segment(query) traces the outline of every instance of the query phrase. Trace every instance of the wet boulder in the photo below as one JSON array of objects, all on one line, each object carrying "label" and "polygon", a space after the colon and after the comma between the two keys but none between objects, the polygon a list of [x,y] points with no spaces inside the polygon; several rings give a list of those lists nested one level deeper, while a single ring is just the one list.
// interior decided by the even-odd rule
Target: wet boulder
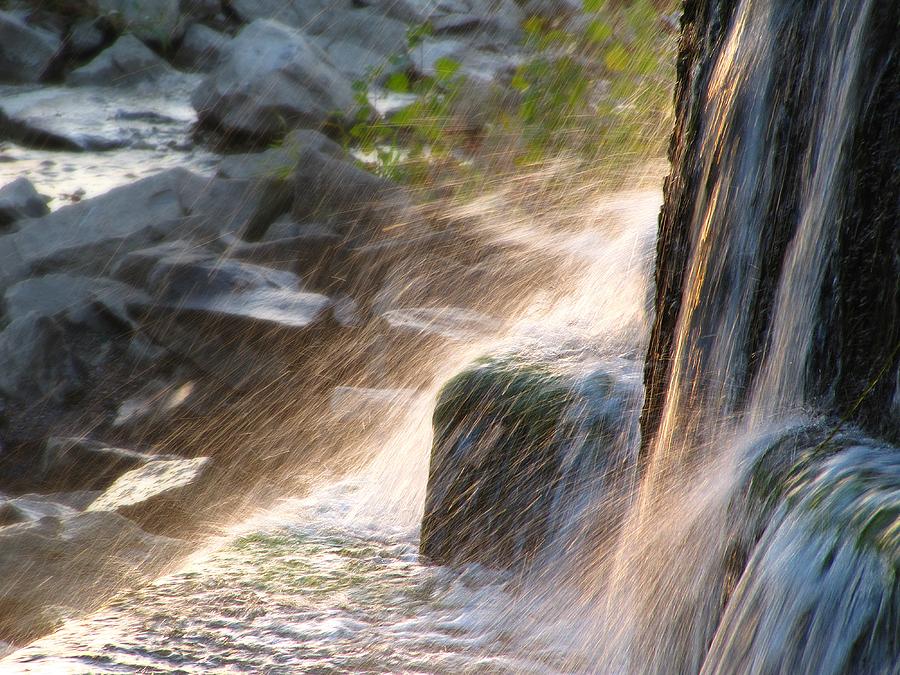
[{"label": "wet boulder", "polygon": [[133,35],[126,34],[88,63],[72,71],[66,80],[69,85],[130,86],[140,83],[157,81],[175,72],[168,64]]},{"label": "wet boulder", "polygon": [[26,83],[39,81],[49,69],[60,49],[60,41],[55,35],[49,32],[29,25],[12,13],[0,11],[0,82]]},{"label": "wet boulder", "polygon": [[151,302],[133,307],[143,331],[172,351],[187,358],[202,370],[232,387],[239,388],[267,377],[278,377],[303,359],[314,347],[314,337],[328,335],[339,326],[335,314],[335,303],[327,296],[302,290],[300,277],[290,272],[251,264],[202,252],[177,252],[167,255],[166,246],[126,256],[116,271],[117,276],[140,282],[152,298]]},{"label": "wet boulder", "polygon": [[306,149],[299,154],[293,176],[294,196],[292,215],[298,221],[314,219],[334,224],[342,233],[352,233],[365,237],[373,230],[396,224],[408,216],[409,199],[399,186],[390,180],[375,175],[359,167],[355,164],[312,149]]},{"label": "wet boulder", "polygon": [[20,177],[0,188],[0,231],[8,227],[18,220],[25,218],[43,216],[49,212],[46,202],[26,177]]},{"label": "wet boulder", "polygon": [[[534,562],[548,548],[581,536],[598,543],[614,535],[623,510],[622,502],[635,469],[637,414],[640,404],[639,370],[633,362],[553,361],[511,353],[475,362],[443,386],[434,413],[434,436],[421,537],[421,552],[437,562],[455,564],[477,562],[493,567],[521,568]],[[595,518],[601,507],[605,517]]]},{"label": "wet boulder", "polygon": [[350,80],[337,69],[328,56],[308,35],[270,20],[260,19],[246,26],[226,48],[223,62],[197,87],[191,99],[201,123],[223,133],[261,140],[269,140],[280,137],[293,128],[303,126],[318,128],[332,120],[344,118],[355,106]]}]

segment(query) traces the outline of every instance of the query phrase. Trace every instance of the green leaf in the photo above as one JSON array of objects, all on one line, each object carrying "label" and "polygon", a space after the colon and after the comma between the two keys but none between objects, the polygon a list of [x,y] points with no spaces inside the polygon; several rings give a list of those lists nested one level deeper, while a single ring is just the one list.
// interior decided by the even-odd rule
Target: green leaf
[{"label": "green leaf", "polygon": [[388,78],[385,84],[385,88],[389,91],[396,93],[407,93],[409,90],[409,80],[406,74],[401,72],[396,72]]},{"label": "green leaf", "polygon": [[596,19],[589,23],[585,31],[585,35],[588,40],[594,43],[603,43],[611,37],[613,33],[612,29],[607,23],[600,19]]},{"label": "green leaf", "polygon": [[445,57],[441,57],[436,60],[434,65],[436,72],[437,79],[440,81],[445,81],[453,77],[459,69],[461,64],[455,60]]},{"label": "green leaf", "polygon": [[522,74],[517,72],[513,77],[510,84],[513,88],[520,92],[524,92],[528,90],[530,86],[529,82],[524,78]]},{"label": "green leaf", "polygon": [[606,0],[582,0],[582,5],[585,12],[590,13],[595,13],[601,11],[604,7],[606,3]]},{"label": "green leaf", "polygon": [[618,72],[624,71],[627,67],[629,62],[629,57],[628,53],[620,43],[607,50],[604,56],[604,62],[609,71]]}]

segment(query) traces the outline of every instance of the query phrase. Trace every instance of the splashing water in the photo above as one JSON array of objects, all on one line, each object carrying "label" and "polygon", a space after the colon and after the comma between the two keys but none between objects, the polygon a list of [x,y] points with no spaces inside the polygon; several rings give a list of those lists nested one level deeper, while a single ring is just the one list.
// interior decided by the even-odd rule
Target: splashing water
[{"label": "splashing water", "polygon": [[[768,205],[777,198],[774,110],[782,101],[779,40],[803,14],[772,0],[738,1],[712,74],[700,141],[702,193],[694,206],[689,263],[665,407],[642,481],[633,469],[627,494],[614,506],[627,514],[615,538],[601,545],[588,541],[591,523],[609,516],[611,506],[598,499],[588,469],[578,468],[552,503],[555,537],[541,563],[528,573],[493,571],[473,563],[455,568],[430,565],[417,552],[432,436],[430,418],[438,388],[400,402],[402,409],[359,442],[370,461],[350,477],[316,486],[308,495],[249,521],[175,573],[14,654],[2,665],[12,672],[435,672],[788,673],[899,672],[900,592],[898,588],[900,476],[897,451],[852,429],[833,429],[810,412],[804,388],[824,269],[833,252],[844,148],[853,129],[859,61],[873,0],[820,2],[808,17],[818,43],[801,57],[817,103],[806,124],[803,189],[797,222],[774,293],[772,327],[756,367],[747,354],[752,317],[744,309],[759,292]],[[511,346],[575,370],[600,359],[630,364],[646,350],[648,291],[658,193],[628,193],[607,198],[582,210],[587,226],[554,234],[519,223],[501,228],[496,237],[525,242],[527,251],[552,250],[566,261],[567,283],[521,302],[497,334],[430,355],[441,382],[479,355]],[[623,454],[637,467],[639,403],[621,410]],[[623,377],[637,380],[636,370],[622,366]]]}]

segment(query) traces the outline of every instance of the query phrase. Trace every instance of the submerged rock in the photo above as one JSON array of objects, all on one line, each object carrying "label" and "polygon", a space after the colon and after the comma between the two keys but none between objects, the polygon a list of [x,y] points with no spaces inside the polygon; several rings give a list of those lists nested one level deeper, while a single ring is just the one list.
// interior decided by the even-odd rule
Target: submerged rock
[{"label": "submerged rock", "polygon": [[192,102],[202,123],[224,134],[235,134],[247,138],[271,140],[298,126],[322,127],[328,121],[345,117],[355,105],[350,81],[334,65],[326,53],[307,35],[269,20],[260,19],[246,26],[227,47],[222,62],[194,92]]},{"label": "submerged rock", "polygon": [[[476,362],[444,386],[434,412],[434,436],[421,538],[421,552],[439,563],[479,562],[489,566],[519,568],[528,565],[555,544],[561,545],[588,531],[595,545],[614,534],[623,513],[623,502],[635,470],[637,413],[640,403],[639,371],[634,363],[585,363],[567,372],[565,368],[513,355]],[[579,516],[579,508],[590,504],[592,517],[603,510],[602,520]]]},{"label": "submerged rock", "polygon": [[60,42],[56,36],[49,32],[30,26],[12,13],[0,11],[0,82],[38,82],[47,71],[60,49]]},{"label": "submerged rock", "polygon": [[17,221],[24,218],[43,216],[49,212],[46,202],[26,177],[20,177],[0,188],[0,231]]}]

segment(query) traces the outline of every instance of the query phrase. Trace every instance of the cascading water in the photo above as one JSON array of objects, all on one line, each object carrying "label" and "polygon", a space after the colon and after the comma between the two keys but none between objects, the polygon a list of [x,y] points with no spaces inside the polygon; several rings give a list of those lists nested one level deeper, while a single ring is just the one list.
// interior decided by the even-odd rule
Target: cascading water
[{"label": "cascading water", "polygon": [[[665,368],[650,371],[643,445],[638,437],[638,359],[648,343],[647,288],[657,194],[623,196],[586,209],[600,224],[572,233],[531,232],[500,221],[499,236],[531,239],[526,256],[548,248],[567,257],[568,285],[516,315],[492,337],[429,355],[446,380],[477,356],[509,349],[572,379],[577,395],[562,406],[566,437],[550,434],[560,471],[545,504],[547,526],[531,568],[495,571],[475,562],[448,567],[427,564],[417,553],[418,526],[426,500],[434,391],[395,403],[406,407],[367,439],[381,449],[359,472],[250,522],[175,574],[10,657],[3,667],[38,672],[323,672],[900,673],[900,467],[896,448],[817,408],[822,398],[808,391],[844,220],[848,220],[848,156],[872,93],[865,49],[880,10],[874,0],[786,3],[775,0],[722,0],[688,7],[690,38],[713,56],[683,78],[681,122],[694,110],[693,159],[674,154],[690,190],[670,181],[666,204],[683,226],[683,270],[657,269],[657,284],[678,276],[678,283],[658,288],[656,328],[650,338],[650,358],[664,356]],[[618,432],[596,438],[589,427],[606,413],[618,415]],[[664,211],[658,266],[671,242]],[[671,321],[670,345],[655,355],[666,321]],[[598,389],[609,408],[583,407]],[[450,450],[486,449],[464,438]],[[501,536],[498,528],[478,532],[484,542]],[[591,377],[600,362],[608,379]],[[486,425],[486,432],[503,435],[500,425]]]}]

